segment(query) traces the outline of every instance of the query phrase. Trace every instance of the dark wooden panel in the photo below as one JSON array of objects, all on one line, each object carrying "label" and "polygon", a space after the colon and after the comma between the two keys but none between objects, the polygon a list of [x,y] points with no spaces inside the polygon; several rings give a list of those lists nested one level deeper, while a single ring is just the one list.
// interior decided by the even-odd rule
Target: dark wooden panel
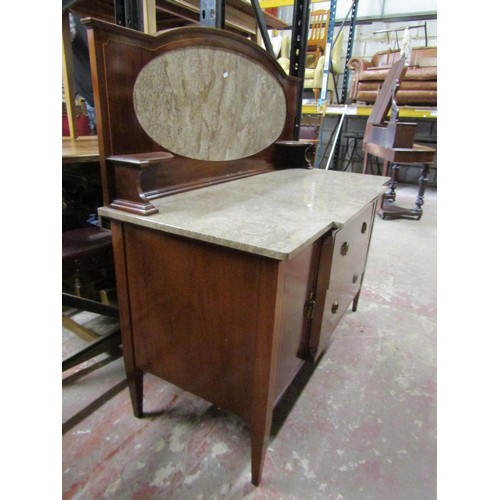
[{"label": "dark wooden panel", "polygon": [[265,308],[274,308],[275,299],[268,304],[262,302],[267,292],[261,290],[263,274],[277,274],[278,263],[244,253],[174,237],[152,230],[126,225],[125,235],[127,262],[127,270],[135,359],[138,368],[152,373],[237,414],[249,420],[249,408],[248,387],[252,386],[259,316]]},{"label": "dark wooden panel", "polygon": [[279,350],[278,358],[275,397],[275,403],[291,382],[304,361],[304,347],[308,341],[310,322],[307,313],[307,305],[314,292],[319,244],[315,242],[292,260],[283,262],[284,272],[284,284],[283,307]]}]

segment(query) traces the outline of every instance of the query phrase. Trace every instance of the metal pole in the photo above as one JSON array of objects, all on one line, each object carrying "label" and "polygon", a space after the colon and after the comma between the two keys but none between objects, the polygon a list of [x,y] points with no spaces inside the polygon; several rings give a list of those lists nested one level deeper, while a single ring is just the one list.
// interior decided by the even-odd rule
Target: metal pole
[{"label": "metal pole", "polygon": [[[318,102],[318,107],[320,107],[326,99],[326,95],[328,88],[328,81],[330,69],[331,55],[331,51],[334,44],[332,41],[333,37],[336,13],[337,0],[331,0],[328,25],[327,41],[326,43],[324,64],[322,78],[322,82],[321,93]],[[336,41],[338,37],[338,34],[335,40]]]},{"label": "metal pole", "polygon": [[331,148],[329,157],[326,164],[325,169],[326,170],[328,170],[332,159],[333,154],[337,148],[337,142],[340,132],[342,128],[343,122],[346,115],[347,108],[347,104],[345,107],[338,125],[334,141]]},{"label": "metal pole", "polygon": [[200,25],[210,27],[224,29],[225,23],[225,0],[200,0]]},{"label": "metal pole", "polygon": [[261,35],[263,39],[266,50],[274,57],[274,51],[269,36],[267,29],[267,25],[260,6],[258,0],[251,0],[252,5],[257,22]]},{"label": "metal pole", "polygon": [[295,0],[292,30],[291,50],[290,59],[290,66],[289,75],[300,78],[300,83],[296,103],[296,113],[293,136],[294,140],[299,140],[300,134],[300,125],[302,109],[303,79],[304,81],[305,66],[309,25],[309,20],[310,0]]},{"label": "metal pole", "polygon": [[351,17],[348,40],[344,72],[342,92],[341,101],[344,105],[346,103],[347,95],[347,90],[349,77],[348,62],[352,56],[352,52],[354,43],[355,30],[357,18],[357,11],[359,0],[353,0],[353,3],[351,7]]},{"label": "metal pole", "polygon": [[115,0],[114,5],[115,20],[116,24],[139,31],[144,31],[143,5],[141,0]]}]

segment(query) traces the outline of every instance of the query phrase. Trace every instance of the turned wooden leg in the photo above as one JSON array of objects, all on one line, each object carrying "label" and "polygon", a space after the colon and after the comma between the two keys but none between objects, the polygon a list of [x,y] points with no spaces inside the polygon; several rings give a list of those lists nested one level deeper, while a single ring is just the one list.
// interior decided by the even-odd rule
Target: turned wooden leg
[{"label": "turned wooden leg", "polygon": [[424,203],[424,196],[426,188],[428,184],[428,176],[430,168],[429,164],[422,165],[421,175],[419,179],[419,189],[416,201],[416,206],[414,212],[421,215],[423,212],[422,208],[421,208]]},{"label": "turned wooden leg", "polygon": [[313,88],[314,99],[317,101],[319,97],[319,95],[320,89],[318,88]]},{"label": "turned wooden leg", "polygon": [[396,193],[395,190],[397,186],[398,178],[398,174],[400,166],[397,164],[393,164],[392,167],[391,177],[391,181],[389,187],[389,191],[385,196],[386,200],[391,202],[395,201],[396,197]]}]

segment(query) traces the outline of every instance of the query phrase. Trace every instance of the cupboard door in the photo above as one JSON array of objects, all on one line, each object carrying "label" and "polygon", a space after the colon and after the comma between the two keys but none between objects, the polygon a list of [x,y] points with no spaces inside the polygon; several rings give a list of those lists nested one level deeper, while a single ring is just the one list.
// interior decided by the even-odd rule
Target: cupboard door
[{"label": "cupboard door", "polygon": [[319,251],[319,241],[316,241],[291,260],[281,262],[284,278],[283,293],[281,309],[282,313],[281,318],[277,368],[276,375],[275,402],[279,399],[299,370],[304,360],[304,354],[308,349],[308,342],[310,319],[308,312],[308,306],[314,293],[317,262]]},{"label": "cupboard door", "polygon": [[[320,259],[316,295],[317,310],[315,311],[309,345],[310,356],[316,360],[326,347],[335,328],[360,289],[366,265],[369,244],[373,222],[375,203],[369,205],[340,229],[332,234],[332,240],[325,240],[322,249],[324,254]],[[331,261],[327,261],[331,254]]]}]

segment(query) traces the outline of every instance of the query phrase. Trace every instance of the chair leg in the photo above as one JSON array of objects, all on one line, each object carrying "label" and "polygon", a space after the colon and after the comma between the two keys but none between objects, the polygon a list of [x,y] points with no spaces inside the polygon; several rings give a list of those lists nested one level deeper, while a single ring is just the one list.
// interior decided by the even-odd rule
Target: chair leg
[{"label": "chair leg", "polygon": [[63,327],[71,331],[84,340],[90,342],[99,338],[98,334],[78,323],[74,320],[68,316],[62,313],[62,321]]},{"label": "chair leg", "polygon": [[62,365],[62,370],[63,372],[78,365],[95,357],[100,354],[105,353],[111,354],[114,352],[122,354],[121,353],[118,348],[121,343],[121,336],[119,328],[118,330],[95,340],[78,352],[63,360]]}]

